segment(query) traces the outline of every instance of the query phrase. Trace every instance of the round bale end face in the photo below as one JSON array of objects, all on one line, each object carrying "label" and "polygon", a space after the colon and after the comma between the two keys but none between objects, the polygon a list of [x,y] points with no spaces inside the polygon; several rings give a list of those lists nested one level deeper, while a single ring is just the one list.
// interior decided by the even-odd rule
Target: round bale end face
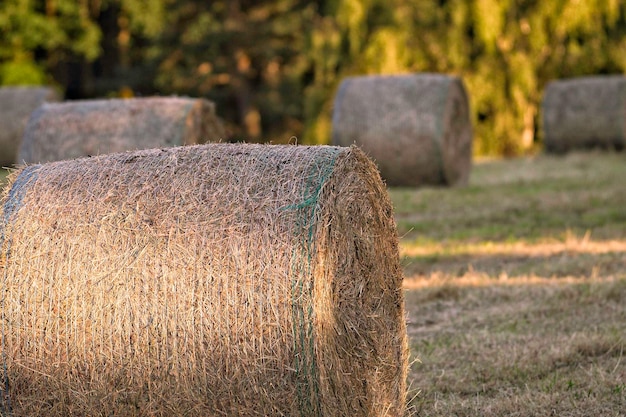
[{"label": "round bale end face", "polygon": [[469,115],[469,103],[461,80],[455,77],[437,74],[348,77],[340,85],[335,101],[333,117],[333,144],[341,146],[357,145],[375,160],[386,183],[393,186],[451,185],[467,183],[471,162],[472,127]]},{"label": "round bale end face", "polygon": [[392,416],[404,414],[407,364],[407,346],[397,242],[390,203],[374,165],[357,148],[211,144],[124,153],[26,167],[14,175],[3,199],[4,310],[6,374],[10,386],[4,400],[14,416],[129,415],[232,415],[251,416],[284,415]]},{"label": "round bale end face", "polygon": [[[403,416],[406,397],[407,347],[402,288],[402,274],[398,258],[398,243],[392,209],[385,187],[379,177],[376,166],[355,146],[349,152],[339,157],[332,177],[321,191],[319,224],[328,226],[318,228],[315,241],[319,244],[317,266],[332,266],[319,269],[326,276],[316,279],[316,301],[321,303],[314,308],[318,322],[317,349],[321,367],[322,415],[339,415],[336,410],[351,410],[344,415],[370,415]],[[337,407],[337,399],[341,400],[341,406]]]},{"label": "round bale end face", "polygon": [[444,171],[445,183],[449,185],[455,185],[464,186],[468,184],[471,171],[472,159],[473,129],[471,123],[469,100],[463,84],[460,78],[454,78],[450,80],[448,98],[444,115],[443,126],[448,126],[442,138],[442,148],[441,148]]}]

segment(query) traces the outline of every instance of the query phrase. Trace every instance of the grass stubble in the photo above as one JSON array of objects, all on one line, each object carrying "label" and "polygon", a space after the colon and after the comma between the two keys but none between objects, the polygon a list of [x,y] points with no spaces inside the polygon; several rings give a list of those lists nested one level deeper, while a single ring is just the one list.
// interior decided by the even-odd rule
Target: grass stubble
[{"label": "grass stubble", "polygon": [[409,378],[412,415],[423,416],[626,416],[626,204],[626,153],[590,153],[479,162],[475,165],[468,188],[390,189],[401,238],[400,247],[404,271],[408,330],[413,360]]}]

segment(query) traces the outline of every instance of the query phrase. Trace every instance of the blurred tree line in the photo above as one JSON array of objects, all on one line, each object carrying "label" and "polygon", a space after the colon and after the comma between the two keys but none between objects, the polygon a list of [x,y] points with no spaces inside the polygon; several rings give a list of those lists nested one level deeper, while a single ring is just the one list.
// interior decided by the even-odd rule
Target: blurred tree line
[{"label": "blurred tree line", "polygon": [[228,122],[234,140],[285,142],[296,136],[299,143],[329,143],[332,105],[336,89],[344,76],[376,73],[425,72],[452,73],[463,78],[469,93],[476,131],[475,153],[483,155],[514,155],[526,152],[537,140],[540,103],[544,85],[551,79],[590,74],[626,72],[626,5],[620,0],[247,0],[1,0],[0,5],[0,84],[54,84],[63,89],[68,99],[135,95],[172,94],[206,97],[217,103],[218,114]]}]

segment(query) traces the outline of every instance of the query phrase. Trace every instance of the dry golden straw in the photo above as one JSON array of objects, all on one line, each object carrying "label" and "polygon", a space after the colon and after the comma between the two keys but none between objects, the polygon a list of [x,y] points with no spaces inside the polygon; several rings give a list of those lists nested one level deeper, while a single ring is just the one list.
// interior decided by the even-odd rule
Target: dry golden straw
[{"label": "dry golden straw", "polygon": [[473,136],[467,96],[461,78],[439,74],[408,74],[404,75],[348,77],[342,82],[335,98],[333,116],[333,144],[343,146],[356,144],[375,160],[383,178],[389,185],[404,186],[439,185],[463,185],[467,183],[471,167],[472,141]]},{"label": "dry golden straw", "polygon": [[598,147],[606,149],[623,149],[626,144],[626,77],[619,75],[612,76],[591,76],[552,81],[546,87],[542,104],[542,117],[545,149],[549,152],[562,153],[572,150]]},{"label": "dry golden straw", "polygon": [[44,105],[34,112],[27,124],[18,157],[19,163],[39,163],[134,150],[185,145],[190,145],[223,140],[225,133],[221,122],[215,113],[214,103],[204,99],[177,97],[149,97],[145,98],[97,100],[79,100]]},{"label": "dry golden straw", "polygon": [[44,87],[2,87],[0,90],[0,166],[6,167],[11,166],[15,163],[22,139],[25,127],[32,112],[45,102],[52,102],[60,100],[60,96],[55,89]]},{"label": "dry golden straw", "polygon": [[391,204],[374,164],[357,148],[219,144],[211,144],[131,152],[30,166],[12,174],[2,205],[4,270],[3,298],[3,350],[8,388],[2,405],[14,416],[399,416],[405,412],[407,344],[397,238]]}]

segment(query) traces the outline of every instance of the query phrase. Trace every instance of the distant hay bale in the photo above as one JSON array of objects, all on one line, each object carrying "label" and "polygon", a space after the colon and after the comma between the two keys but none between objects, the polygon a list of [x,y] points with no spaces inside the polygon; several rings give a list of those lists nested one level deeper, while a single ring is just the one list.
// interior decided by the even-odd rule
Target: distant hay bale
[{"label": "distant hay bale", "polygon": [[0,166],[6,167],[11,166],[15,163],[26,124],[32,112],[45,102],[50,102],[59,101],[61,98],[57,91],[52,88],[44,87],[2,87],[0,90]]},{"label": "distant hay bale", "polygon": [[467,184],[471,166],[472,130],[467,96],[461,78],[437,74],[416,74],[411,75],[349,77],[341,83],[334,104],[332,141],[334,145],[346,146],[355,143],[377,162],[382,176],[389,185],[406,186]]},{"label": "distant hay bale", "polygon": [[134,150],[197,144],[224,139],[224,131],[221,122],[216,116],[214,103],[204,99],[177,97],[150,97],[144,98],[97,100],[78,100],[44,105],[33,114],[26,128],[22,145],[18,157],[19,163],[38,163]]},{"label": "distant hay bale", "polygon": [[3,344],[8,386],[3,405],[15,416],[168,416],[403,416],[406,398],[407,344],[397,238],[391,205],[375,165],[357,148],[221,144],[202,145],[131,152],[29,166],[12,175],[2,203],[4,284],[3,293]]},{"label": "distant hay bale", "polygon": [[620,76],[592,76],[553,81],[548,84],[545,90],[542,106],[544,141],[546,152],[561,153],[576,149],[596,148],[615,149],[623,149],[626,142],[626,77]]}]

